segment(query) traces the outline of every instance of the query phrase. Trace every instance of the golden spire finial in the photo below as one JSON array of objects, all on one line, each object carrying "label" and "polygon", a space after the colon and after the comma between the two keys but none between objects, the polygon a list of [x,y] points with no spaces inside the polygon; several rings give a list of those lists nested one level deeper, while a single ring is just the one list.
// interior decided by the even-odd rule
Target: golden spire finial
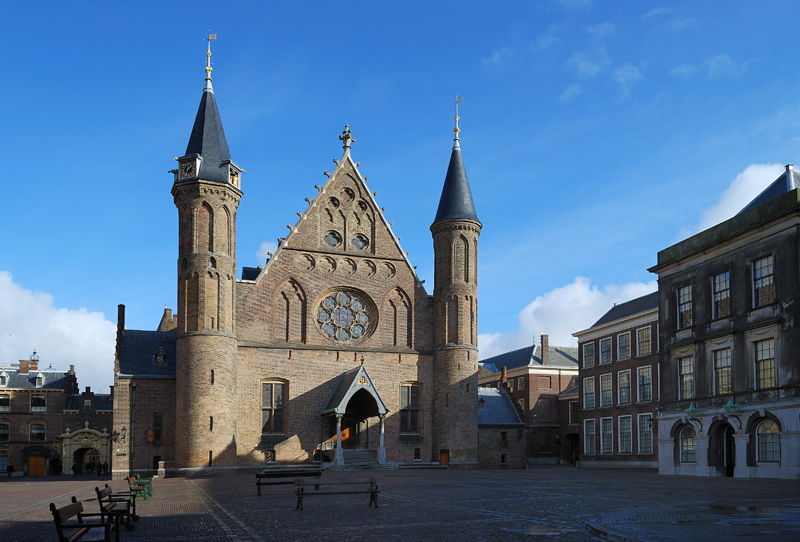
[{"label": "golden spire finial", "polygon": [[455,134],[454,141],[454,148],[459,147],[459,143],[460,139],[459,136],[460,130],[458,122],[459,122],[458,107],[458,103],[463,101],[463,96],[459,96],[457,95],[454,103],[455,107],[455,126],[453,130]]},{"label": "golden spire finial", "polygon": [[211,60],[210,41],[217,40],[216,33],[211,34],[209,29],[208,38],[203,40],[208,42],[208,46],[206,55],[207,57],[207,62],[205,70],[206,74],[207,87],[209,87],[212,80],[211,78],[211,74],[213,70],[211,66]]}]

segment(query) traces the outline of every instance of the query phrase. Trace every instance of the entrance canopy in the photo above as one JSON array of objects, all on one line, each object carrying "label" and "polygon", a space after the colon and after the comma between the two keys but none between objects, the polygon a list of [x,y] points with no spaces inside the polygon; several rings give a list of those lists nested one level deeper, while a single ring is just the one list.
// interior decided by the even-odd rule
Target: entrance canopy
[{"label": "entrance canopy", "polygon": [[343,373],[332,395],[321,413],[323,416],[331,414],[340,414],[342,415],[346,413],[348,404],[353,396],[357,394],[362,398],[366,393],[374,399],[375,405],[372,407],[378,410],[371,415],[385,416],[389,412],[373,384],[364,365]]}]

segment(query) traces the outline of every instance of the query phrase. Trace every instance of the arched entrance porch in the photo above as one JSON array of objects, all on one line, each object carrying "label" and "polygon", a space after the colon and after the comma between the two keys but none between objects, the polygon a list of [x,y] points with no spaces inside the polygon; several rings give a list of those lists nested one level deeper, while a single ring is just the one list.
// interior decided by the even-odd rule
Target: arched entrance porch
[{"label": "arched entrance porch", "polygon": [[[388,410],[374,386],[365,367],[362,365],[343,374],[326,406],[321,413],[323,417],[323,427],[328,426],[327,438],[335,443],[335,462],[337,466],[344,466],[344,449],[377,449],[377,459],[380,464],[386,464],[386,455],[384,443],[384,421]],[[377,416],[379,424],[374,423]]]},{"label": "arched entrance porch", "polygon": [[62,456],[61,460],[64,470],[68,471],[74,467],[78,468],[76,474],[85,472],[86,465],[90,461],[100,464],[106,463],[110,465],[111,457],[110,435],[104,427],[103,433],[89,428],[88,420],[82,429],[70,432],[69,428],[59,437],[62,441]]}]

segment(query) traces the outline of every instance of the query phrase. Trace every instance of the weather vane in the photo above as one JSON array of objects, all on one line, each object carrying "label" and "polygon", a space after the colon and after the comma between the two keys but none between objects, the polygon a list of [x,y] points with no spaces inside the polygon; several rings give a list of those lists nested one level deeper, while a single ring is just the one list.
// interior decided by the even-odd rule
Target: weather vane
[{"label": "weather vane", "polygon": [[460,130],[458,122],[459,121],[458,110],[458,103],[463,101],[463,96],[459,96],[457,95],[454,103],[455,107],[455,127],[453,131],[455,132],[455,136],[454,141],[459,142],[459,134]]},{"label": "weather vane", "polygon": [[212,40],[217,41],[216,33],[212,34],[209,29],[208,38],[203,40],[208,42],[208,46],[206,56],[207,54],[207,64],[205,69],[206,75],[206,79],[210,81],[211,79],[211,73],[213,70],[211,66],[211,58],[210,43]]}]

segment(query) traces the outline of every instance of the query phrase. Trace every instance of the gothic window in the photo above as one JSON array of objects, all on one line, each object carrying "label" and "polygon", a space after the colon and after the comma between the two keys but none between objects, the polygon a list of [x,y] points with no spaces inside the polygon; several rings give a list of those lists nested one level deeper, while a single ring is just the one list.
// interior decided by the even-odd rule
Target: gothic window
[{"label": "gothic window", "polygon": [[340,290],[331,292],[324,297],[317,306],[315,318],[319,330],[329,340],[343,343],[360,341],[368,335],[374,326],[375,320],[375,311],[362,295],[349,291]]},{"label": "gothic window", "polygon": [[283,434],[284,414],[285,384],[278,382],[266,382],[262,384],[262,434]]},{"label": "gothic window", "polygon": [[420,386],[416,384],[405,384],[401,386],[400,432],[406,434],[417,434],[420,432],[419,427],[419,394]]},{"label": "gothic window", "polygon": [[341,244],[342,240],[341,234],[335,231],[329,231],[324,238],[325,243],[331,247],[337,247]]}]

